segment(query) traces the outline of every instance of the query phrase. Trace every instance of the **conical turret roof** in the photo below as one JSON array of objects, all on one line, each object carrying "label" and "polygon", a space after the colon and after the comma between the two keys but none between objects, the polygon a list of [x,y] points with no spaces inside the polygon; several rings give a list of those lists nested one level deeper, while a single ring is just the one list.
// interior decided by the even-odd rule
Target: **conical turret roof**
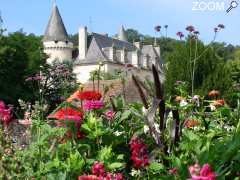
[{"label": "conical turret roof", "polygon": [[127,41],[127,34],[123,26],[124,25],[122,25],[119,31],[118,38],[118,39],[123,41]]},{"label": "conical turret roof", "polygon": [[69,41],[67,32],[62,19],[60,13],[56,4],[53,5],[52,13],[47,26],[43,40],[44,42],[49,41]]}]

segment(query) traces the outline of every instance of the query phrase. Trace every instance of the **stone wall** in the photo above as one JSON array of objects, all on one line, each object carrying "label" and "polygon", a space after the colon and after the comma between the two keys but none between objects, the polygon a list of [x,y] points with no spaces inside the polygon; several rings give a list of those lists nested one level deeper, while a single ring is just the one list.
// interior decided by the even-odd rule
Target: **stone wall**
[{"label": "stone wall", "polygon": [[[126,102],[141,102],[140,96],[138,92],[136,87],[131,79],[128,79],[125,84],[125,86],[122,85],[124,84],[120,81],[122,80],[103,80],[99,81],[100,86],[100,91],[103,95],[104,93],[104,89],[107,87],[109,87],[109,91],[105,94],[104,99],[105,100],[109,99],[109,97],[111,97],[125,94],[125,98]],[[98,90],[97,84],[98,84],[96,80],[93,86],[93,82],[88,82],[84,84],[84,90],[94,90],[94,86],[95,86],[95,90]]]}]

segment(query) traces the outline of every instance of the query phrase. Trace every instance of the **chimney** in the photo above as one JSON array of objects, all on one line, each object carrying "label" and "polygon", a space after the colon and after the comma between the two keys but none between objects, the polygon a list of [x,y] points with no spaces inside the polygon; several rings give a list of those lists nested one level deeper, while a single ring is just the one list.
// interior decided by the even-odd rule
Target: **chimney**
[{"label": "chimney", "polygon": [[139,51],[137,50],[135,51],[133,51],[132,54],[132,60],[131,64],[136,67],[140,66],[139,65]]},{"label": "chimney", "polygon": [[109,58],[111,61],[115,61],[116,53],[116,48],[113,42],[112,47],[110,47],[109,52]]},{"label": "chimney", "polygon": [[127,51],[126,53],[126,48],[123,48],[121,51],[121,63],[125,63],[126,61],[126,57]]},{"label": "chimney", "polygon": [[79,30],[79,59],[84,59],[86,58],[87,50],[87,27],[81,27]]},{"label": "chimney", "polygon": [[141,42],[134,42],[134,44],[139,50],[143,47],[142,46]]}]

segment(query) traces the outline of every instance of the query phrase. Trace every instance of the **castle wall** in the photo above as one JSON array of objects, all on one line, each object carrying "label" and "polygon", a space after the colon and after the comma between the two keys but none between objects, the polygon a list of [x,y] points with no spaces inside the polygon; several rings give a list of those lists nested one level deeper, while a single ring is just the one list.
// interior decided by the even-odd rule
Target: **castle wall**
[{"label": "castle wall", "polygon": [[60,41],[55,43],[54,41],[49,41],[51,42],[44,42],[44,53],[45,53],[50,57],[47,59],[47,63],[52,64],[53,61],[57,59],[59,62],[63,62],[65,60],[72,60],[72,54],[73,44],[70,42],[64,42]]},{"label": "castle wall", "polygon": [[[152,80],[152,72],[146,69],[130,68],[126,69],[125,65],[109,63],[105,63],[101,68],[101,71],[113,74],[117,70],[125,71],[126,73],[126,77],[129,76],[131,76],[133,73],[137,75],[143,80],[146,78]],[[76,75],[77,77],[77,81],[81,83],[85,83],[89,81],[90,77],[90,73],[95,70],[98,70],[99,66],[98,64],[88,64],[83,65],[78,65],[74,67],[73,71]]]}]

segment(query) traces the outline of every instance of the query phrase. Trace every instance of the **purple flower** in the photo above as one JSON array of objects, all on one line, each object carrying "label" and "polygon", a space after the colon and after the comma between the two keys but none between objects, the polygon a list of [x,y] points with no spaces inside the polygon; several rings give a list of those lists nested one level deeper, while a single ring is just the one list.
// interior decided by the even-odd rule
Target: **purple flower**
[{"label": "purple flower", "polygon": [[184,34],[183,33],[179,31],[179,32],[176,33],[176,34],[181,40],[184,36]]},{"label": "purple flower", "polygon": [[186,30],[190,32],[191,33],[195,31],[195,30],[194,26],[190,25],[186,27]]},{"label": "purple flower", "polygon": [[156,32],[160,32],[161,30],[161,26],[160,25],[156,25],[158,26],[154,26],[156,27],[154,28]]},{"label": "purple flower", "polygon": [[222,24],[219,24],[218,27],[220,29],[224,29],[226,27]]},{"label": "purple flower", "polygon": [[201,33],[199,31],[195,31],[193,32],[195,35],[199,35]]}]

